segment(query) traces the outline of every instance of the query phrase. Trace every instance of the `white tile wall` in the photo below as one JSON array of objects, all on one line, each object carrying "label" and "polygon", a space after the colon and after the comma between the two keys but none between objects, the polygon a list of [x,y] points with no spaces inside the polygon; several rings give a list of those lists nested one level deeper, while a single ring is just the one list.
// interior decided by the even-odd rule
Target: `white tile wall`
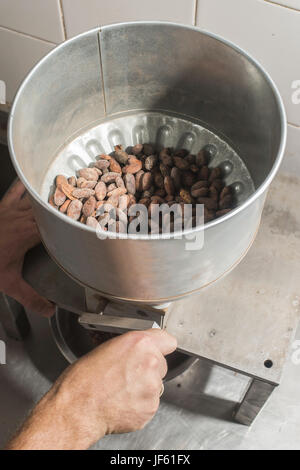
[{"label": "white tile wall", "polygon": [[300,104],[292,104],[292,83],[300,78],[300,0],[0,0],[0,80],[6,81],[7,99],[10,103],[18,87],[25,75],[39,59],[65,38],[65,28],[67,37],[71,37],[83,31],[98,26],[117,22],[137,20],[162,20],[190,24],[194,24],[196,11],[196,20],[198,26],[221,35],[245,48],[264,65],[276,82],[284,99],[289,122],[287,153],[282,169],[300,173]]},{"label": "white tile wall", "polygon": [[291,8],[298,10],[300,10],[300,0],[265,0],[267,1],[271,1],[271,3],[274,3]]},{"label": "white tile wall", "polygon": [[292,103],[292,82],[300,78],[299,56],[300,32],[300,12],[286,8],[261,0],[199,0],[197,15],[197,25],[207,30],[215,33],[239,45],[246,50],[265,66],[278,86],[285,103],[289,123],[300,125],[300,106]]},{"label": "white tile wall", "polygon": [[14,96],[17,89],[26,75],[37,62],[41,58],[51,50],[56,45],[33,38],[28,36],[11,31],[0,27],[0,80],[3,80],[6,84],[6,90],[7,102],[12,102]]},{"label": "white tile wall", "polygon": [[195,5],[196,0],[62,0],[67,34],[70,37],[91,28],[102,25],[126,21],[141,20],[163,20],[194,25]]},{"label": "white tile wall", "polygon": [[0,26],[8,28],[56,43],[63,41],[64,39],[63,25],[59,0],[0,0]]}]

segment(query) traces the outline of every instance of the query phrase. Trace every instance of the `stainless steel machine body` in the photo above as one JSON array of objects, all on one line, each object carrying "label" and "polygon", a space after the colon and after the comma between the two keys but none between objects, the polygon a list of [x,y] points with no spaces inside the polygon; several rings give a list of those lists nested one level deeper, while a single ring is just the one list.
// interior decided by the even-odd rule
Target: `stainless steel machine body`
[{"label": "stainless steel machine body", "polygon": [[[168,23],[147,22],[115,25],[98,28],[78,36],[60,45],[39,62],[27,77],[19,89],[12,108],[9,125],[9,147],[16,170],[27,188],[32,200],[36,219],[45,245],[49,253],[64,270],[76,280],[109,298],[143,303],[156,304],[180,298],[211,283],[229,271],[244,255],[254,239],[258,227],[267,189],[279,166],[284,151],[286,136],[285,112],[278,91],[267,73],[241,49],[213,35],[194,28]],[[256,189],[230,213],[199,228],[189,230],[188,235],[204,229],[204,248],[191,251],[185,249],[186,239],[159,235],[154,237],[130,235],[127,239],[98,239],[93,229],[72,220],[50,207],[43,194],[43,184],[57,157],[81,136],[82,147],[93,157],[96,148],[102,149],[102,142],[90,138],[90,131],[103,124],[108,125],[111,147],[125,138],[112,121],[143,113],[160,113],[162,122],[158,129],[165,140],[172,137],[171,120],[193,123],[193,129],[184,132],[184,141],[192,152],[198,151],[205,130],[220,137],[242,160]],[[144,128],[137,124],[127,132],[131,140],[127,145],[145,141]],[[80,155],[69,153],[75,165],[80,163]],[[237,194],[243,186],[240,181],[235,181]],[[177,146],[178,135],[174,135]]]}]

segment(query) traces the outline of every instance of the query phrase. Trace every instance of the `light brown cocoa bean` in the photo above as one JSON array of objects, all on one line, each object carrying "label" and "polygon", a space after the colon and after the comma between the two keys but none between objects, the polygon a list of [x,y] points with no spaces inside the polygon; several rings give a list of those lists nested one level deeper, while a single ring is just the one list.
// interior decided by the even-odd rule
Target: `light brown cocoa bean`
[{"label": "light brown cocoa bean", "polygon": [[80,187],[83,188],[85,188],[94,189],[97,183],[97,181],[86,180],[86,181],[82,183]]},{"label": "light brown cocoa bean", "polygon": [[83,168],[78,171],[79,176],[85,178],[86,180],[97,181],[98,179],[98,173],[95,168]]},{"label": "light brown cocoa bean", "polygon": [[112,195],[108,198],[106,202],[111,205],[115,207],[118,207],[119,203],[119,196],[120,198],[119,194],[115,193],[117,194]]},{"label": "light brown cocoa bean", "polygon": [[98,182],[95,188],[95,194],[98,201],[102,201],[106,196],[107,190],[106,186],[104,182],[100,181],[101,182]]},{"label": "light brown cocoa bean", "polygon": [[144,162],[144,166],[146,170],[150,171],[154,170],[153,169],[156,165],[158,160],[157,155],[151,155],[147,157],[146,157]]},{"label": "light brown cocoa bean", "polygon": [[72,196],[78,199],[84,198],[88,198],[91,196],[95,195],[95,190],[87,188],[75,188],[74,190],[73,188]]},{"label": "light brown cocoa bean", "polygon": [[142,162],[135,157],[130,155],[128,159],[128,162],[129,164],[122,168],[123,173],[127,174],[127,173],[131,174],[135,174],[142,169]]},{"label": "light brown cocoa bean", "polygon": [[57,187],[55,190],[53,198],[54,202],[55,205],[59,207],[64,203],[66,199],[66,195],[65,194],[61,189],[61,187]]},{"label": "light brown cocoa bean", "polygon": [[68,184],[74,187],[78,186],[77,185],[77,180],[75,176],[72,176],[68,178]]},{"label": "light brown cocoa bean", "polygon": [[174,156],[173,158],[175,166],[179,169],[182,170],[187,170],[189,167],[189,162],[184,159],[180,157]]},{"label": "light brown cocoa bean", "polygon": [[96,200],[94,196],[90,196],[85,202],[83,205],[82,211],[84,216],[86,217],[90,217],[94,212],[96,207]]},{"label": "light brown cocoa bean", "polygon": [[123,195],[121,195],[119,199],[119,206],[118,206],[120,210],[125,211],[123,210],[127,209],[129,202],[129,195],[125,194]]},{"label": "light brown cocoa bean", "polygon": [[136,183],[134,175],[131,173],[127,173],[126,175],[125,173],[124,180],[125,186],[129,194],[130,194],[134,195],[136,191]]},{"label": "light brown cocoa bean", "polygon": [[72,200],[74,199],[74,195],[73,197],[72,193],[75,187],[69,184],[70,183],[66,183],[64,184],[60,184],[59,187],[61,190],[66,196],[68,198]]},{"label": "light brown cocoa bean", "polygon": [[68,207],[67,211],[67,215],[71,218],[75,220],[79,220],[81,216],[81,211],[83,206],[82,202],[77,199],[76,199],[72,201],[71,202]]},{"label": "light brown cocoa bean", "polygon": [[117,188],[117,185],[114,183],[110,183],[112,184],[107,185],[107,193],[112,191]]},{"label": "light brown cocoa bean", "polygon": [[123,180],[121,176],[120,176],[116,178],[115,183],[117,187],[121,188],[125,188],[125,185]]},{"label": "light brown cocoa bean", "polygon": [[142,178],[144,174],[144,172],[145,171],[141,170],[135,174],[135,179],[136,191],[141,192],[142,190]]},{"label": "light brown cocoa bean", "polygon": [[94,161],[94,166],[98,169],[102,171],[106,170],[106,168],[107,170],[110,164],[110,162],[109,160],[101,159],[99,160],[95,162]]},{"label": "light brown cocoa bean", "polygon": [[77,180],[77,187],[80,188],[81,188],[82,184],[84,184],[87,180],[85,178],[81,177],[80,176]]},{"label": "light brown cocoa bean", "polygon": [[128,195],[129,197],[128,208],[135,204],[136,204],[136,199],[134,195],[130,194]]},{"label": "light brown cocoa bean", "polygon": [[107,197],[109,198],[113,196],[119,196],[119,197],[123,195],[127,192],[127,190],[124,186],[124,188],[116,188],[109,192],[107,192]]},{"label": "light brown cocoa bean", "polygon": [[55,180],[56,184],[56,186],[58,186],[62,184],[68,184],[67,178],[63,175],[57,175]]},{"label": "light brown cocoa bean", "polygon": [[109,164],[110,162],[110,167],[109,167],[111,172],[116,172],[121,174],[122,172],[120,164],[113,158],[112,157],[110,161]]},{"label": "light brown cocoa bean", "polygon": [[49,204],[56,209],[57,209],[59,208],[55,205],[54,201],[54,197],[55,196],[51,195],[48,200]]},{"label": "light brown cocoa bean", "polygon": [[98,225],[98,222],[96,218],[92,216],[88,216],[90,217],[87,217],[86,221],[86,225],[96,229]]},{"label": "light brown cocoa bean", "polygon": [[60,212],[65,213],[66,213],[69,205],[71,201],[70,199],[66,199],[66,200],[60,207]]},{"label": "light brown cocoa bean", "polygon": [[107,184],[115,182],[116,178],[120,176],[120,174],[116,172],[109,172],[101,176],[101,181]]}]

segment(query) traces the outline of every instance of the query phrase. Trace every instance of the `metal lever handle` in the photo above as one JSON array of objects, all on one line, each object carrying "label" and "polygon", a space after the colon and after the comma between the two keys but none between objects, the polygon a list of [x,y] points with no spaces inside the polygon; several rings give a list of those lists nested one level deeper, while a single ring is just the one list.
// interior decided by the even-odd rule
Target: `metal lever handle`
[{"label": "metal lever handle", "polygon": [[85,313],[79,317],[79,324],[85,328],[91,330],[97,331],[101,331],[113,333],[123,333],[128,331],[139,330],[144,330],[152,328],[161,328],[155,321],[151,320],[141,319],[135,318],[121,317],[110,315],[104,315]]}]

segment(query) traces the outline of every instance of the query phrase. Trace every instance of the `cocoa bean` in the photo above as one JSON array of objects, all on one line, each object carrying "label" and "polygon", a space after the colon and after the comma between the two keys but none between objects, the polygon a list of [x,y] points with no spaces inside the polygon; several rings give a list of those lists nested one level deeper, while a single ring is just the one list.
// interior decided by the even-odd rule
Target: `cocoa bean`
[{"label": "cocoa bean", "polygon": [[218,207],[218,203],[214,199],[207,197],[198,197],[197,199],[197,203],[200,204],[204,204],[207,209],[210,210],[216,210]]},{"label": "cocoa bean", "polygon": [[171,170],[171,175],[170,175],[172,179],[176,190],[179,191],[181,187],[181,172],[177,167],[173,167]]},{"label": "cocoa bean", "polygon": [[141,170],[142,168],[142,162],[139,160],[134,156],[129,156],[128,162],[130,163],[122,169],[123,173],[128,174],[126,173],[134,174]]},{"label": "cocoa bean", "polygon": [[96,198],[100,201],[102,201],[106,196],[107,191],[105,183],[102,181],[96,184],[95,191]]},{"label": "cocoa bean", "polygon": [[76,199],[72,201],[71,202],[68,207],[67,211],[67,215],[71,218],[75,220],[79,220],[81,216],[81,211],[83,206],[82,202],[77,199]]},{"label": "cocoa bean", "polygon": [[[164,179],[162,175],[163,174],[157,173],[154,176],[154,181],[156,186],[161,189],[164,188]],[[168,176],[167,174],[166,176]]]},{"label": "cocoa bean", "polygon": [[87,217],[86,221],[86,225],[96,229],[98,225],[98,222],[96,218],[91,216],[90,216],[88,217]]},{"label": "cocoa bean", "polygon": [[90,217],[94,212],[96,207],[96,200],[94,196],[90,196],[83,205],[82,211],[84,216],[86,217]]},{"label": "cocoa bean", "polygon": [[229,186],[225,186],[222,190],[220,194],[220,199],[222,199],[226,196],[228,195],[232,195],[232,188]]},{"label": "cocoa bean", "polygon": [[77,180],[75,176],[72,176],[68,178],[68,184],[69,184],[74,187],[78,186],[77,185]]},{"label": "cocoa bean", "polygon": [[124,165],[126,165],[129,157],[128,155],[123,149],[121,145],[118,145],[114,147],[115,153],[114,151],[114,156],[118,163]]},{"label": "cocoa bean", "polygon": [[136,187],[136,191],[141,192],[142,190],[142,178],[144,174],[144,172],[145,171],[141,170],[135,174],[135,181]]},{"label": "cocoa bean", "polygon": [[194,184],[196,179],[196,175],[193,173],[189,171],[183,171],[182,174],[182,182],[185,187],[189,188]]},{"label": "cocoa bean", "polygon": [[116,178],[115,183],[118,188],[125,188],[125,185],[123,180],[121,176],[120,176]]},{"label": "cocoa bean", "polygon": [[102,171],[106,170],[106,168],[107,170],[110,164],[110,162],[109,160],[101,159],[95,162],[94,163],[94,167],[95,167],[101,170]]},{"label": "cocoa bean", "polygon": [[107,184],[115,182],[116,178],[120,176],[120,174],[116,172],[109,172],[101,176],[101,181]]},{"label": "cocoa bean", "polygon": [[147,156],[149,156],[153,154],[154,152],[153,146],[151,144],[145,143],[143,146],[143,153]]},{"label": "cocoa bean", "polygon": [[200,187],[200,188],[192,190],[191,188],[191,193],[192,197],[196,198],[200,197],[204,197],[208,195],[208,188],[204,187]]},{"label": "cocoa bean", "polygon": [[171,171],[169,166],[168,168],[168,166],[163,164],[162,162],[159,167],[160,169],[161,174],[163,177],[164,179],[166,176],[170,176]]},{"label": "cocoa bean", "polygon": [[230,212],[231,210],[229,207],[228,209],[224,209],[217,211],[216,212],[216,217],[220,217]]},{"label": "cocoa bean", "polygon": [[91,196],[95,195],[95,190],[87,188],[75,188],[74,190],[73,188],[72,196],[78,199],[84,198],[88,198]]},{"label": "cocoa bean", "polygon": [[66,213],[69,205],[71,201],[70,199],[66,199],[66,201],[61,205],[59,210],[61,211],[59,212]]},{"label": "cocoa bean", "polygon": [[111,190],[113,191],[107,192],[107,197],[109,198],[113,196],[117,196],[118,195],[119,197],[123,195],[127,192],[126,188],[125,187],[123,188],[118,188]]},{"label": "cocoa bean", "polygon": [[206,166],[208,162],[207,158],[203,149],[202,150],[201,149],[197,155],[196,154],[195,161],[196,164],[200,169],[202,166]]},{"label": "cocoa bean", "polygon": [[72,196],[73,189],[74,191],[74,186],[73,186],[68,183],[64,183],[59,185],[59,189],[66,195],[66,197],[72,200],[74,199],[73,194]]},{"label": "cocoa bean", "polygon": [[124,181],[126,189],[127,189],[128,193],[134,195],[136,191],[136,183],[134,175],[131,173],[127,173],[124,177]]},{"label": "cocoa bean", "polygon": [[122,170],[120,165],[114,158],[110,158],[112,159],[109,161],[110,164],[109,169],[110,167],[110,172],[122,173]]},{"label": "cocoa bean", "polygon": [[159,156],[159,160],[165,165],[171,167],[173,166],[173,159],[171,155],[169,155],[169,149],[165,148],[160,152]]},{"label": "cocoa bean", "polygon": [[133,146],[131,150],[133,155],[137,156],[138,155],[142,153],[143,151],[143,144],[135,144],[137,145]]},{"label": "cocoa bean", "polygon": [[221,210],[225,209],[229,209],[232,205],[233,203],[233,199],[231,194],[228,194],[224,196],[223,197],[219,202],[219,209]]},{"label": "cocoa bean", "polygon": [[184,159],[183,158],[174,156],[173,158],[175,166],[179,169],[182,170],[187,170],[189,167],[189,162]]},{"label": "cocoa bean", "polygon": [[222,172],[220,168],[218,167],[214,167],[216,168],[213,168],[211,172],[209,177],[209,181],[212,181],[216,179],[220,179],[222,175]]},{"label": "cocoa bean", "polygon": [[201,180],[208,180],[209,176],[209,170],[208,166],[204,166],[199,170],[198,174],[198,178]]},{"label": "cocoa bean", "polygon": [[57,187],[55,190],[53,198],[54,202],[55,205],[59,207],[64,203],[66,199],[66,195],[65,194],[60,188],[61,187]]},{"label": "cocoa bean", "polygon": [[94,189],[97,183],[97,181],[92,181],[88,180],[90,181],[86,181],[81,184],[80,188],[85,188]]},{"label": "cocoa bean", "polygon": [[175,190],[175,188],[171,176],[166,176],[164,179],[164,187],[167,194],[169,196],[171,195],[173,197]]},{"label": "cocoa bean", "polygon": [[146,158],[144,162],[144,166],[146,170],[151,171],[156,166],[158,159],[156,155],[151,155],[147,157]]},{"label": "cocoa bean", "polygon": [[61,175],[57,175],[55,180],[56,184],[56,186],[58,186],[62,184],[68,184],[67,178],[65,176]]},{"label": "cocoa bean", "polygon": [[151,173],[150,172],[146,172],[142,175],[141,182],[141,190],[144,191],[148,190],[151,188],[153,180],[153,177]]},{"label": "cocoa bean", "polygon": [[99,176],[98,173],[95,168],[83,168],[78,171],[79,176],[85,178],[86,180],[97,181]]}]

